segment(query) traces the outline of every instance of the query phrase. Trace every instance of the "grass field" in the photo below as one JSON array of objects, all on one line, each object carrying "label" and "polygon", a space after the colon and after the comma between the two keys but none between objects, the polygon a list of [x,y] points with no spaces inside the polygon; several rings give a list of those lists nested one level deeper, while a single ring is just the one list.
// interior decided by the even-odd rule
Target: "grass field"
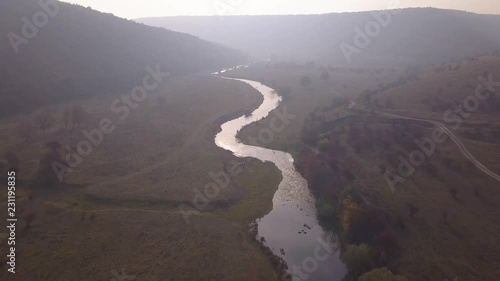
[{"label": "grass field", "polygon": [[[382,164],[389,169],[397,170],[397,161],[387,162],[391,157],[406,156],[415,149],[414,140],[430,136],[432,127],[426,124],[374,116],[367,113],[347,110],[345,105],[352,101],[363,104],[370,95],[370,108],[410,116],[433,119],[442,122],[442,114],[474,92],[478,76],[492,73],[494,77],[500,77],[498,58],[489,56],[461,63],[424,68],[413,78],[409,78],[407,70],[368,72],[361,72],[354,70],[329,70],[331,78],[327,81],[320,80],[321,71],[317,67],[284,69],[271,64],[239,70],[230,75],[237,77],[251,78],[277,89],[287,87],[291,90],[280,107],[297,116],[283,132],[275,132],[273,142],[258,144],[270,148],[292,152],[299,162],[310,157],[319,159],[319,163],[331,161],[322,148],[339,147],[342,153],[336,155],[335,162],[355,178],[351,181],[346,181],[334,173],[325,184],[326,191],[312,183],[315,179],[306,175],[317,198],[319,211],[340,208],[340,199],[353,193],[359,196],[358,205],[364,208],[376,207],[405,228],[396,234],[401,252],[392,268],[412,280],[486,280],[498,280],[500,264],[498,209],[500,205],[500,192],[498,183],[471,165],[451,141],[438,146],[436,153],[422,166],[392,193],[380,170]],[[500,172],[498,132],[498,111],[492,110],[492,102],[482,107],[463,123],[456,133],[475,157],[493,171]],[[355,127],[362,132],[364,128],[377,132],[376,136],[389,140],[395,135],[402,135],[385,147],[380,144],[369,144],[376,141],[376,137],[359,137],[364,141],[360,152],[349,136]],[[255,125],[250,126],[239,133],[244,141],[270,125],[271,116]],[[316,128],[323,125],[325,129],[317,131],[318,145],[311,150],[303,141],[305,128]],[[312,77],[312,83],[304,88],[300,83],[300,76]],[[329,106],[339,97],[344,99],[342,105],[335,107]],[[414,215],[409,214],[409,205],[418,209]]]},{"label": "grass field", "polygon": [[[64,112],[76,105],[70,104],[46,109],[28,116],[18,116],[0,123],[2,134],[0,153],[14,152],[19,159],[19,211],[21,228],[18,233],[19,267],[25,266],[17,280],[111,280],[113,270],[137,276],[137,280],[278,280],[269,259],[254,241],[248,231],[250,221],[266,214],[272,207],[272,197],[281,178],[278,170],[270,164],[250,159],[238,159],[215,146],[213,139],[223,118],[259,105],[262,97],[246,84],[205,76],[173,77],[143,102],[124,121],[118,121],[109,107],[115,97],[77,102],[87,113],[81,128],[65,129],[63,123]],[[490,57],[448,66],[432,67],[409,79],[410,70],[319,69],[313,66],[285,67],[281,64],[264,63],[231,72],[231,76],[259,81],[278,90],[285,97],[278,110],[296,116],[282,131],[275,131],[271,142],[258,142],[259,146],[291,152],[318,200],[317,207],[326,227],[339,227],[340,217],[343,199],[353,196],[360,208],[376,208],[398,225],[396,241],[401,251],[390,264],[390,268],[414,281],[441,280],[498,280],[500,264],[498,211],[500,199],[498,183],[470,165],[452,142],[441,143],[433,156],[392,193],[380,169],[397,170],[399,154],[405,157],[415,148],[413,140],[431,135],[432,126],[419,122],[400,120],[349,109],[350,103],[366,104],[366,108],[440,121],[443,111],[466,98],[480,71],[496,71],[497,59]],[[63,147],[74,146],[83,139],[82,130],[96,128],[103,117],[114,118],[116,128],[66,179],[63,184],[48,186],[39,182],[37,176],[40,159],[47,153],[46,143],[57,140]],[[495,172],[500,172],[497,112],[486,106],[466,120],[456,133],[475,157]],[[230,176],[228,184],[198,212],[181,212],[178,204],[191,205],[207,185],[216,182],[211,173],[220,174],[237,161],[240,173]],[[239,137],[247,144],[265,128],[272,128],[273,112],[269,117],[242,130]],[[47,109],[57,122],[43,133],[36,126]],[[325,166],[332,167],[322,181],[315,180],[315,171],[324,171]],[[27,219],[34,215],[30,228],[24,228]],[[329,72],[330,79],[320,79],[325,70]],[[300,83],[304,76],[310,77],[310,83]],[[411,215],[409,205],[419,209]]]},{"label": "grass field", "polygon": [[[289,152],[296,157],[301,148],[300,139],[304,124],[312,112],[316,111],[335,102],[343,102],[357,99],[361,93],[368,89],[374,88],[381,83],[390,83],[396,80],[398,76],[398,71],[385,70],[375,76],[375,71],[370,71],[342,69],[336,69],[329,71],[331,77],[327,81],[320,79],[322,72],[315,67],[306,66],[291,68],[285,68],[271,62],[267,64],[258,64],[249,68],[236,70],[228,74],[232,77],[252,79],[271,87],[279,92],[283,88],[290,88],[290,93],[285,96],[284,101],[277,110],[283,113],[283,110],[296,116],[282,132],[275,132],[275,136],[272,142],[268,143],[262,142],[258,145],[268,148],[282,150]],[[244,128],[240,133],[240,139],[248,143],[248,139],[259,134],[260,128],[270,128],[270,121],[275,115],[271,114],[270,117]],[[304,76],[310,77],[312,81],[310,85],[302,86],[299,79]]]},{"label": "grass field", "polygon": [[[45,143],[56,140],[64,146],[76,146],[83,137],[81,130],[97,128],[100,119],[116,115],[108,108],[115,97],[77,102],[87,113],[81,128],[65,129],[62,120],[64,110],[76,104],[70,104],[48,109],[57,121],[43,133],[35,127],[39,112],[29,116],[20,116],[0,122],[0,129],[4,131],[0,153],[14,152],[20,160],[18,179],[18,213],[20,217],[17,248],[19,273],[12,279],[2,270],[0,276],[14,280],[112,280],[114,269],[119,273],[124,266],[127,274],[136,276],[136,280],[277,280],[276,274],[268,258],[254,242],[248,230],[251,221],[266,214],[272,208],[272,197],[282,176],[274,166],[249,159],[240,160],[215,146],[213,139],[218,128],[215,122],[220,116],[259,105],[262,97],[246,84],[206,76],[173,77],[136,107],[124,121],[115,120],[116,129],[81,162],[66,178],[63,184],[39,184],[37,178],[38,162],[46,152]],[[231,177],[228,185],[199,212],[184,213],[177,207],[182,203],[192,206],[197,189],[203,192],[206,185],[215,181],[209,174],[223,172],[230,161],[239,161],[240,173]],[[32,130],[24,142],[15,141],[28,121]],[[25,228],[26,219],[33,214],[34,218],[29,228]],[[2,253],[6,245],[2,243]]]}]

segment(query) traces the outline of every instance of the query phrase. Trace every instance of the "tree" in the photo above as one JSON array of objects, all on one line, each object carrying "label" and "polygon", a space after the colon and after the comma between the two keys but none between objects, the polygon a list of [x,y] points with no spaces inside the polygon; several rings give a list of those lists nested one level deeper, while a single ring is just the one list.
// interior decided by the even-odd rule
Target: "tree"
[{"label": "tree", "polygon": [[19,136],[19,139],[24,140],[22,141],[26,142],[33,137],[36,132],[36,129],[32,122],[28,121],[24,121],[18,126],[16,130],[17,136]]},{"label": "tree", "polygon": [[7,169],[8,169],[7,167],[7,163],[3,162],[5,161],[0,161],[0,177],[6,175]]},{"label": "tree", "polygon": [[8,152],[4,154],[4,157],[7,161],[7,168],[9,171],[13,171],[17,173],[18,173],[20,164],[20,161],[16,154],[12,152]]},{"label": "tree", "polygon": [[38,125],[39,127],[42,131],[42,133],[45,133],[46,130],[52,127],[54,123],[54,119],[51,113],[47,111],[38,115]]},{"label": "tree", "polygon": [[480,192],[480,188],[476,186],[475,188],[474,186],[474,192],[475,196],[480,197],[481,197]]},{"label": "tree", "polygon": [[277,94],[283,97],[284,98],[288,98],[290,94],[293,91],[287,86],[283,86],[285,87],[280,87],[276,89]]},{"label": "tree", "polygon": [[26,223],[25,228],[28,229],[31,227],[31,224],[35,218],[35,214],[33,213],[28,213],[27,215],[26,213],[25,219]]},{"label": "tree", "polygon": [[455,198],[457,198],[458,191],[456,187],[451,187],[449,190],[450,194]]},{"label": "tree", "polygon": [[361,244],[359,245],[348,245],[345,251],[342,255],[341,258],[345,263],[348,269],[349,273],[358,276],[364,272],[365,272],[371,268],[370,255],[370,247],[366,244]]},{"label": "tree", "polygon": [[343,227],[343,229],[347,234],[350,230],[350,226],[353,214],[358,211],[360,210],[360,209],[356,202],[353,201],[351,197],[346,197],[342,202],[342,210],[341,219]]},{"label": "tree", "polygon": [[308,76],[306,75],[304,75],[300,77],[300,82],[301,86],[305,89],[306,88],[312,84],[312,79]]},{"label": "tree", "polygon": [[359,208],[352,211],[349,220],[348,230],[347,228],[346,234],[350,242],[355,244],[366,243],[372,245],[380,234],[389,227],[390,219],[387,214],[383,211],[379,209],[372,207],[365,208]]},{"label": "tree", "polygon": [[385,174],[386,170],[387,172],[387,168],[384,164],[380,164],[382,165],[379,165],[380,174],[383,174],[381,175]]},{"label": "tree", "polygon": [[413,218],[415,214],[419,212],[419,208],[414,205],[410,203],[408,205],[409,214],[411,218]]},{"label": "tree", "polygon": [[37,178],[38,182],[44,185],[49,186],[56,183],[59,180],[54,169],[52,165],[57,161],[61,163],[60,147],[62,146],[57,142],[50,142],[46,144],[46,145],[49,150],[47,154],[40,159],[37,174]]},{"label": "tree", "polygon": [[70,112],[68,110],[64,110],[62,118],[63,125],[66,130],[69,126],[70,116]]},{"label": "tree", "polygon": [[81,124],[84,120],[86,112],[84,108],[82,106],[78,105],[76,105],[75,107],[74,105],[72,112],[73,128],[82,126],[81,125]]},{"label": "tree", "polygon": [[326,82],[327,81],[330,79],[330,75],[327,71],[323,71],[320,77],[320,79]]},{"label": "tree", "polygon": [[358,280],[359,281],[407,281],[409,280],[405,277],[400,275],[395,275],[390,271],[387,268],[383,267],[385,268],[381,268],[375,269],[362,275],[361,276]]}]

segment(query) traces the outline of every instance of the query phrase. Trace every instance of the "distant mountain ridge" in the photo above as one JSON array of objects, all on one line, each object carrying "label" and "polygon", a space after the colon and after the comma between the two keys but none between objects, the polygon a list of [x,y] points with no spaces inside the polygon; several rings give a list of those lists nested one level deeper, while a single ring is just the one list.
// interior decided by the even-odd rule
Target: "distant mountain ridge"
[{"label": "distant mountain ridge", "polygon": [[51,0],[39,0],[52,6],[47,9],[36,0],[1,0],[0,5],[0,33],[4,40],[0,40],[0,95],[3,101],[0,106],[0,117],[8,116],[25,110],[30,110],[59,101],[69,100],[107,93],[115,93],[128,90],[140,83],[143,76],[147,74],[145,67],[160,65],[161,70],[175,75],[210,70],[245,62],[247,58],[244,53],[218,44],[205,41],[193,36],[160,28],[151,27],[79,6]]},{"label": "distant mountain ridge", "polygon": [[[434,63],[480,55],[500,49],[500,15],[481,15],[459,11],[428,8],[412,8],[402,10],[314,15],[264,16],[184,17],[143,18],[136,21],[155,26],[160,26],[195,35],[207,40],[217,42],[261,56],[267,57],[273,54],[304,58],[312,58],[322,61],[328,60],[332,64],[348,64],[340,46],[344,43],[355,46],[356,27],[366,34],[369,27],[376,36],[369,38],[371,42],[364,48],[360,48],[360,54],[353,55],[352,64],[362,65],[374,60],[388,62],[395,60],[410,63]],[[376,18],[383,13],[390,13],[390,20],[386,23]],[[377,27],[369,26],[374,21],[380,30],[377,33]]]}]

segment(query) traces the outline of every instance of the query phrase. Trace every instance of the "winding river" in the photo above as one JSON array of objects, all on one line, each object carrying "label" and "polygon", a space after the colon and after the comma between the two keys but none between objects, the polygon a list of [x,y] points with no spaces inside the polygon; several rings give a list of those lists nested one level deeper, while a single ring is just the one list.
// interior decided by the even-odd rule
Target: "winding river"
[{"label": "winding river", "polygon": [[223,79],[228,79],[248,84],[262,94],[264,98],[263,102],[250,116],[243,116],[225,123],[221,126],[222,130],[215,138],[216,145],[231,152],[238,157],[250,157],[274,163],[281,172],[283,178],[273,198],[273,208],[271,212],[257,220],[258,228],[258,236],[265,239],[265,244],[272,250],[274,254],[281,257],[287,263],[292,280],[339,281],[346,275],[345,265],[340,261],[334,235],[323,230],[317,221],[314,199],[309,190],[305,179],[295,170],[293,157],[288,153],[244,144],[235,137],[240,129],[252,123],[267,117],[272,111],[278,107],[282,99],[274,90],[258,82],[242,79],[224,77],[220,76],[231,68],[220,72],[214,73]]}]

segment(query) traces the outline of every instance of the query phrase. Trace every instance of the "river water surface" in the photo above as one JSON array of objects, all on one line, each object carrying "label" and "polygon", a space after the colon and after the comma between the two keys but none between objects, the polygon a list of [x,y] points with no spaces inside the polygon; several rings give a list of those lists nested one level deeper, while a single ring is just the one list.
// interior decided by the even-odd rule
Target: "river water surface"
[{"label": "river water surface", "polygon": [[[274,90],[258,82],[242,79],[220,77],[224,79],[230,79],[242,83],[246,83],[261,93],[264,98],[263,103],[249,116],[243,116],[225,123],[221,126],[222,130],[215,138],[216,145],[231,152],[238,157],[250,157],[274,163],[281,172],[283,178],[273,198],[273,208],[270,213],[257,220],[258,228],[258,236],[265,238],[265,244],[272,250],[274,254],[284,259],[294,280],[331,281],[339,281],[346,275],[346,268],[339,258],[339,253],[337,249],[334,235],[323,230],[317,221],[314,199],[309,190],[305,179],[295,170],[293,157],[288,153],[244,144],[236,138],[238,131],[250,124],[266,117],[279,106],[282,99]],[[232,69],[228,69],[215,74],[220,75]]]}]

